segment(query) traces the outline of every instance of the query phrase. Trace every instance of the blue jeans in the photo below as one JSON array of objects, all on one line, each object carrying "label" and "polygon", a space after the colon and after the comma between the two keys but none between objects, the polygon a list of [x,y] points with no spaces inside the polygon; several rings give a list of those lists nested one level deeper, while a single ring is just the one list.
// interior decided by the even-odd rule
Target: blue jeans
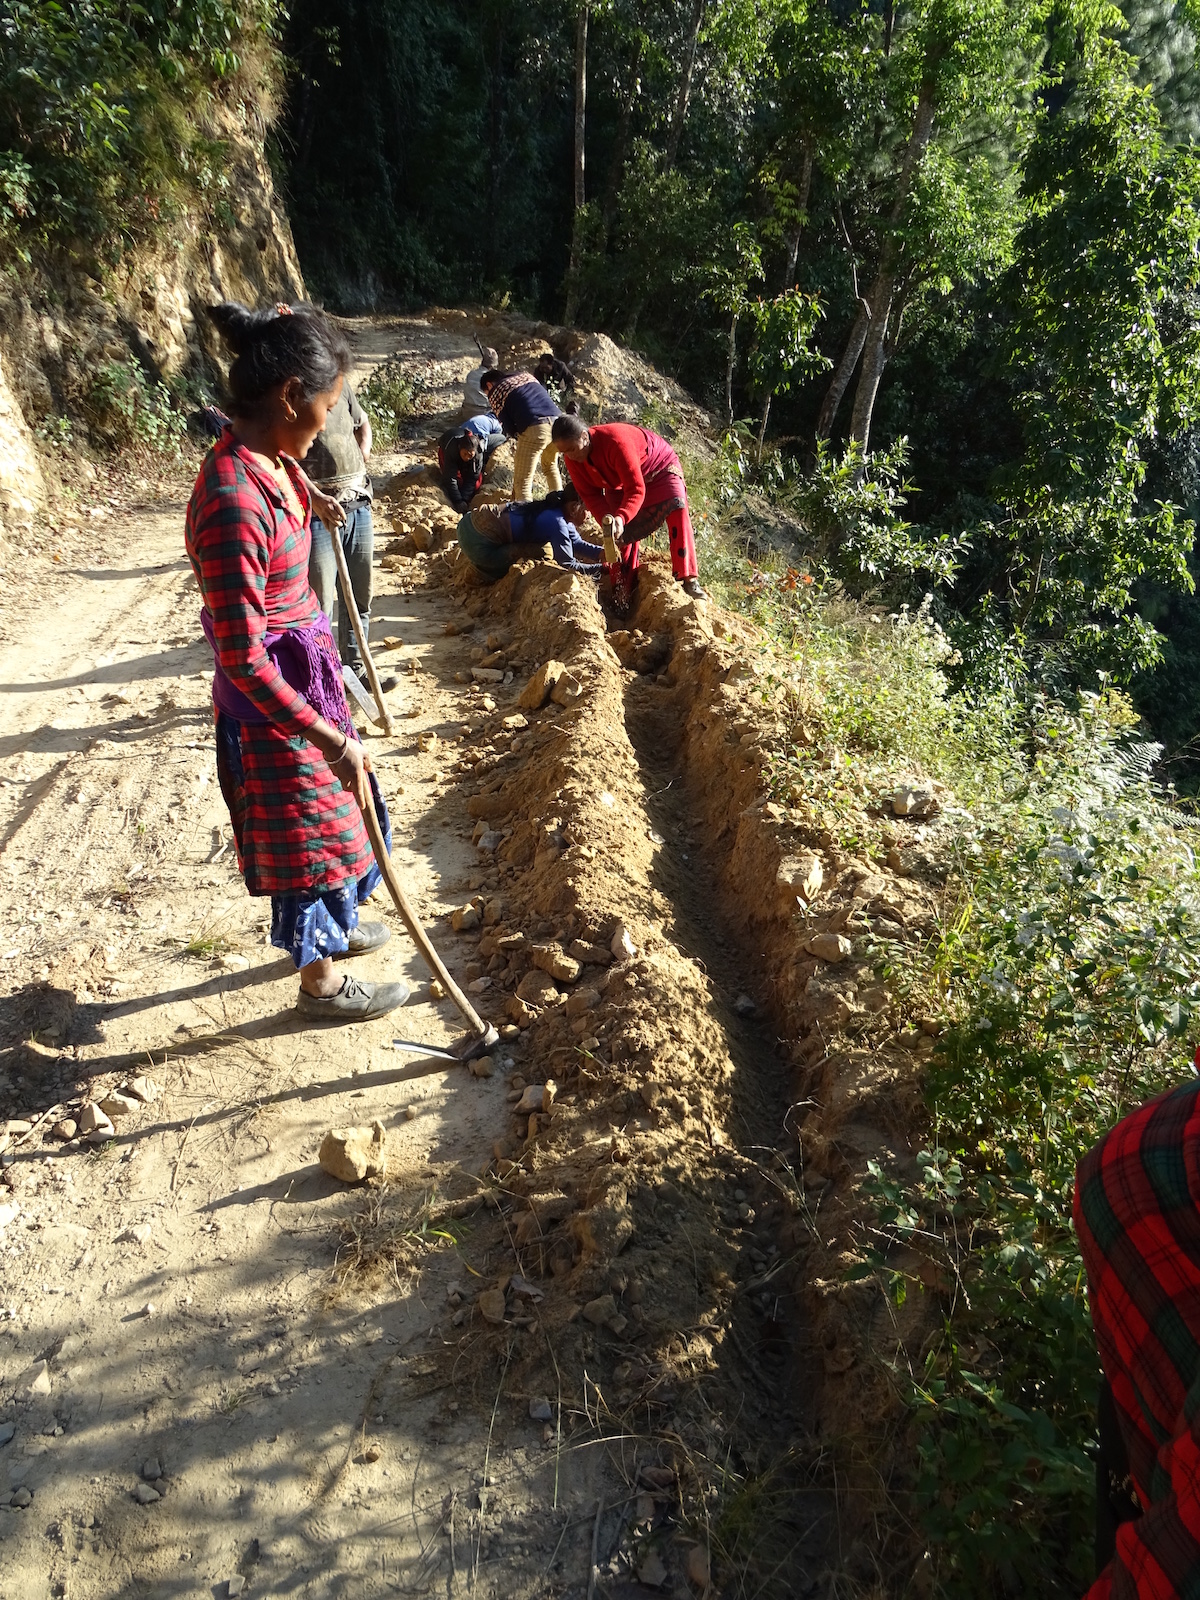
[{"label": "blue jeans", "polygon": [[[336,611],[339,654],[343,662],[361,675],[363,665],[347,608],[341,603],[336,564],[329,531],[315,515],[311,523],[311,548],[309,566],[309,580],[321,606],[332,625]],[[371,502],[364,499],[346,507],[347,519],[338,532],[346,559],[352,589],[364,636],[368,638],[372,589],[373,524]]]}]

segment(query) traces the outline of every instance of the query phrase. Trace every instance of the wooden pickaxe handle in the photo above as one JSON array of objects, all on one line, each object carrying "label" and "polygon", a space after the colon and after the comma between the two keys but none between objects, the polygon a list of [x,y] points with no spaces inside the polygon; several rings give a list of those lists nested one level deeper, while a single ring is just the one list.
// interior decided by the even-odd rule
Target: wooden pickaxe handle
[{"label": "wooden pickaxe handle", "polygon": [[367,675],[371,691],[380,712],[380,723],[385,733],[391,735],[394,731],[394,723],[384,698],[377,673],[362,626],[352,587],[339,528],[329,530],[339,577],[343,605],[347,608]]},{"label": "wooden pickaxe handle", "polygon": [[362,812],[377,864],[404,924],[427,964],[444,986],[448,994],[471,1027],[485,1043],[495,1042],[497,1035],[495,1030],[481,1019],[448,971],[425,932],[398,879],[386,846],[372,798]]}]

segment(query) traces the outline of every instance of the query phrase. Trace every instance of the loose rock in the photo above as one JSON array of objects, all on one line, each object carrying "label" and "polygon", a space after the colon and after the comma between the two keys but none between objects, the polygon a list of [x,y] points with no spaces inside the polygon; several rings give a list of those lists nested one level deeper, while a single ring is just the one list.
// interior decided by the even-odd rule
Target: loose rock
[{"label": "loose rock", "polygon": [[457,932],[473,930],[479,926],[480,920],[478,909],[472,904],[468,903],[452,912],[450,919],[453,930]]},{"label": "loose rock", "polygon": [[596,1298],[586,1303],[583,1308],[583,1316],[589,1321],[598,1326],[608,1326],[619,1317],[614,1296],[610,1293]]},{"label": "loose rock", "polygon": [[95,1102],[88,1102],[82,1108],[78,1121],[79,1132],[84,1135],[100,1133],[111,1137],[115,1130],[111,1121]]},{"label": "loose rock", "polygon": [[702,1545],[696,1545],[689,1550],[685,1562],[685,1571],[690,1582],[697,1588],[703,1591],[708,1587],[711,1581],[711,1565],[708,1551]]},{"label": "loose rock", "polygon": [[31,1503],[33,1497],[32,1492],[25,1485],[14,1489],[11,1497],[10,1505],[17,1509],[27,1508]]},{"label": "loose rock", "polygon": [[530,952],[534,966],[549,974],[553,978],[560,982],[573,983],[577,980],[582,969],[581,963],[573,957],[567,955],[556,946],[548,945],[533,945]]},{"label": "loose rock", "polygon": [[815,900],[823,885],[824,871],[821,859],[811,852],[785,858],[777,870],[776,883],[790,901],[794,897],[809,903]]},{"label": "loose rock", "polygon": [[147,1482],[141,1482],[134,1486],[132,1493],[134,1499],[143,1506],[147,1506],[159,1501],[161,1497],[158,1491]]},{"label": "loose rock", "polygon": [[39,1360],[26,1370],[19,1379],[17,1384],[18,1392],[33,1397],[45,1397],[51,1393],[51,1380],[47,1361]]},{"label": "loose rock", "polygon": [[0,1447],[10,1442],[15,1435],[15,1424],[8,1422],[0,1425]]},{"label": "loose rock", "polygon": [[142,1464],[142,1479],[152,1483],[163,1476],[162,1466],[157,1457],[150,1457]]},{"label": "loose rock", "polygon": [[637,954],[637,949],[627,928],[623,922],[618,924],[610,943],[610,950],[614,960],[623,961],[631,959]]},{"label": "loose rock", "polygon": [[841,934],[829,933],[820,933],[811,936],[804,942],[804,948],[811,954],[828,963],[839,963],[851,955],[853,947],[851,941]]},{"label": "loose rock", "polygon": [[551,1080],[545,1085],[529,1085],[524,1088],[520,1101],[515,1108],[515,1115],[525,1115],[549,1111],[554,1101],[557,1091],[556,1084]]},{"label": "loose rock", "polygon": [[144,1245],[150,1242],[153,1234],[153,1229],[150,1223],[143,1223],[126,1227],[117,1237],[116,1242],[138,1243]]},{"label": "loose rock", "polygon": [[551,1006],[559,1004],[563,998],[550,975],[539,968],[533,968],[523,977],[517,987],[515,999],[536,1005]]},{"label": "loose rock", "polygon": [[477,1078],[489,1078],[493,1076],[494,1070],[493,1057],[485,1055],[468,1063],[470,1073]]},{"label": "loose rock", "polygon": [[386,1131],[382,1123],[376,1119],[371,1125],[331,1130],[325,1135],[317,1157],[322,1168],[340,1181],[350,1183],[359,1182],[368,1177],[382,1175],[386,1169]]},{"label": "loose rock", "polygon": [[553,1413],[550,1401],[545,1396],[529,1400],[529,1415],[532,1420],[540,1422],[548,1422],[552,1420]]},{"label": "loose rock", "polygon": [[489,1289],[480,1293],[477,1301],[481,1315],[488,1323],[499,1324],[504,1323],[506,1308],[506,1302],[504,1292],[498,1289]]},{"label": "loose rock", "polygon": [[648,1587],[661,1588],[666,1584],[668,1576],[666,1567],[659,1553],[652,1549],[643,1558],[637,1569],[639,1582]]},{"label": "loose rock", "polygon": [[241,1594],[245,1585],[245,1579],[243,1575],[238,1574],[229,1578],[226,1585],[227,1593],[230,1597],[235,1597]]},{"label": "loose rock", "polygon": [[123,1087],[123,1092],[143,1103],[153,1103],[159,1096],[160,1091],[156,1083],[150,1077],[142,1075],[135,1078]]},{"label": "loose rock", "polygon": [[77,1130],[77,1125],[74,1120],[67,1118],[55,1123],[50,1130],[52,1137],[65,1142],[74,1138]]},{"label": "loose rock", "polygon": [[142,1101],[119,1091],[112,1091],[99,1104],[99,1109],[113,1122],[127,1116],[140,1109]]},{"label": "loose rock", "polygon": [[519,699],[518,704],[522,710],[538,710],[545,704],[558,680],[566,671],[564,664],[554,660],[550,660],[537,669],[530,679]]}]

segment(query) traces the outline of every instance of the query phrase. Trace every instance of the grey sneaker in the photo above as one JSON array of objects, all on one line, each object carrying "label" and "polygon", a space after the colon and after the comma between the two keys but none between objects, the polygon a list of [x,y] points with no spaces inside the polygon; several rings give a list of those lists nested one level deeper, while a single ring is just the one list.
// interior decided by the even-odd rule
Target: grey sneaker
[{"label": "grey sneaker", "polygon": [[682,581],[681,586],[684,593],[694,600],[707,601],[709,597],[696,577],[690,577]]},{"label": "grey sneaker", "polygon": [[365,954],[379,948],[388,942],[391,936],[390,930],[383,924],[378,922],[360,922],[348,935],[348,950],[334,954],[334,959],[344,959]]},{"label": "grey sneaker", "polygon": [[312,996],[301,988],[297,1003],[298,1013],[307,1020],[344,1023],[365,1021],[380,1017],[404,1004],[411,994],[409,986],[402,982],[374,984],[346,976],[338,992],[328,997]]}]

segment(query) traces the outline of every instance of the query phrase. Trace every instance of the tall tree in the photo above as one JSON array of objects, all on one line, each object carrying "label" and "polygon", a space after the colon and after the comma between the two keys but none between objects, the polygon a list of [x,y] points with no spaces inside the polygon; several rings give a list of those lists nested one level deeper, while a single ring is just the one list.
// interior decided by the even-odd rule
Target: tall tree
[{"label": "tall tree", "polygon": [[[873,125],[856,150],[846,207],[869,269],[869,285],[858,297],[855,317],[817,417],[816,438],[828,438],[855,371],[859,372],[848,434],[865,453],[882,374],[896,347],[904,317],[917,297],[934,285],[948,289],[1004,262],[1018,216],[1010,201],[1019,153],[1028,135],[1028,106],[1040,51],[1037,14],[1019,0],[918,0],[902,13],[891,3],[875,24],[867,94],[874,107]],[[849,249],[856,249],[842,223]]]},{"label": "tall tree", "polygon": [[578,312],[579,296],[579,275],[584,209],[586,203],[585,170],[586,97],[587,89],[587,52],[589,5],[585,0],[578,8],[575,35],[573,201],[572,243],[568,272],[568,288],[564,317],[568,324],[573,323]]}]

